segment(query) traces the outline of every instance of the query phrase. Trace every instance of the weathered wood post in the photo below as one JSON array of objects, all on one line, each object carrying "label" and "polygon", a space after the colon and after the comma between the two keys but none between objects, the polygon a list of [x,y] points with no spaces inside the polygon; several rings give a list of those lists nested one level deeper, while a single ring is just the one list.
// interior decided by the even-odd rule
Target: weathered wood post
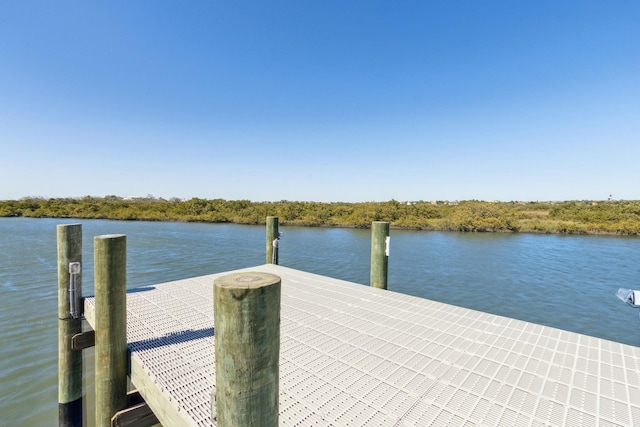
[{"label": "weathered wood post", "polygon": [[[83,396],[82,383],[83,373],[82,352],[78,350],[72,350],[71,342],[74,335],[82,332],[82,319],[71,316],[70,311],[70,263],[82,263],[82,224],[57,225],[58,299],[58,390],[59,426],[70,427],[81,427],[83,420]],[[74,278],[77,296],[81,297],[81,274],[77,273]]]},{"label": "weathered wood post", "polygon": [[105,235],[94,237],[95,299],[95,385],[96,427],[110,427],[113,415],[126,406],[127,384],[127,352],[126,329],[126,235]]},{"label": "weathered wood post", "polygon": [[279,218],[274,216],[268,216],[266,220],[266,264],[278,264],[279,250]]},{"label": "weathered wood post", "polygon": [[370,286],[378,288],[387,289],[388,264],[389,248],[389,222],[376,221],[372,223],[371,240],[371,257],[370,280]]},{"label": "weathered wood post", "polygon": [[231,274],[214,279],[214,329],[216,385],[215,394],[212,398],[212,414],[219,427],[239,426],[246,427],[278,427],[279,409],[279,371],[281,278],[273,274],[257,272]]}]

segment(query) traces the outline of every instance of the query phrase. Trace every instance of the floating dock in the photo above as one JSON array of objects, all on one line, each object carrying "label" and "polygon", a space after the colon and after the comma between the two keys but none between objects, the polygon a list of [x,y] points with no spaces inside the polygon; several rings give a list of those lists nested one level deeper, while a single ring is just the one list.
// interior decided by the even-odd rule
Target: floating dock
[{"label": "floating dock", "polygon": [[[281,276],[280,426],[640,426],[640,348],[574,333],[313,274],[271,264],[233,272],[266,272]],[[127,344],[130,354],[130,380],[164,426],[213,426],[211,396],[215,389],[213,292],[213,280],[227,272],[128,290],[127,295]],[[85,317],[94,328],[95,298],[85,298]]]}]

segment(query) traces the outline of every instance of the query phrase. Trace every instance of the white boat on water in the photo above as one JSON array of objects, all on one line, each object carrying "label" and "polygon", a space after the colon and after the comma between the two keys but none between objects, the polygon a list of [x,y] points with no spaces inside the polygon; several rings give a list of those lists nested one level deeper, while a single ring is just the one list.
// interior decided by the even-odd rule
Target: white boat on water
[{"label": "white boat on water", "polygon": [[[616,294],[617,297],[630,306],[636,308],[640,308],[640,290],[635,290],[624,288],[619,288]],[[640,312],[639,315],[640,317]]]}]

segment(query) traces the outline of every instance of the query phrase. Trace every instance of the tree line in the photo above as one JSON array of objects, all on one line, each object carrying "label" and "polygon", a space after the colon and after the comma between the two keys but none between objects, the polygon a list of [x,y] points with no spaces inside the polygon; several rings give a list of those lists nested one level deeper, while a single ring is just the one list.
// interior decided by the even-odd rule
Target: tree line
[{"label": "tree line", "polygon": [[296,201],[256,202],[245,200],[233,200],[192,198],[188,200],[174,199],[167,200],[150,196],[145,198],[127,199],[115,196],[97,197],[88,196],[80,198],[51,198],[29,197],[18,200],[0,201],[0,217],[66,218],[198,222],[249,224],[263,224],[267,216],[277,216],[281,225],[349,227],[368,228],[373,221],[388,221],[392,227],[424,230],[478,232],[517,232],[640,235],[640,201],[616,201],[516,202],[491,202],[472,200],[457,203],[420,201],[412,202],[401,202],[393,200],[383,202],[333,203]]}]

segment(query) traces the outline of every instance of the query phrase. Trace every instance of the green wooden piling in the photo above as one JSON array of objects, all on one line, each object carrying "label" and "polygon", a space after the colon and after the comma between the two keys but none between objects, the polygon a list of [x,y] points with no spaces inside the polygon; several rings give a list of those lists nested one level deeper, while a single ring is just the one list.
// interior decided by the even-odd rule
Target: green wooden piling
[{"label": "green wooden piling", "polygon": [[126,235],[106,235],[94,237],[95,323],[95,385],[96,427],[110,427],[112,417],[126,406],[127,390],[127,352],[126,329]]},{"label": "green wooden piling", "polygon": [[[58,392],[59,426],[70,427],[81,427],[83,419],[83,398],[82,379],[83,373],[82,352],[72,350],[71,341],[72,337],[82,331],[82,320],[73,318],[70,314],[70,279],[69,264],[75,262],[82,263],[82,224],[57,225],[58,297]],[[81,274],[77,274],[75,281],[77,286],[81,288]]]},{"label": "green wooden piling", "polygon": [[270,273],[250,272],[231,274],[214,279],[214,324],[216,387],[215,394],[212,398],[212,414],[219,427],[239,426],[246,427],[258,426],[273,427],[278,426],[279,406],[279,371],[281,278]]},{"label": "green wooden piling", "polygon": [[389,222],[376,221],[372,223],[371,236],[371,257],[370,280],[370,286],[378,288],[387,289],[388,264],[389,246]]},{"label": "green wooden piling", "polygon": [[278,248],[279,242],[278,237],[279,239],[279,218],[274,216],[267,216],[266,221],[266,264],[278,264],[279,252]]}]

